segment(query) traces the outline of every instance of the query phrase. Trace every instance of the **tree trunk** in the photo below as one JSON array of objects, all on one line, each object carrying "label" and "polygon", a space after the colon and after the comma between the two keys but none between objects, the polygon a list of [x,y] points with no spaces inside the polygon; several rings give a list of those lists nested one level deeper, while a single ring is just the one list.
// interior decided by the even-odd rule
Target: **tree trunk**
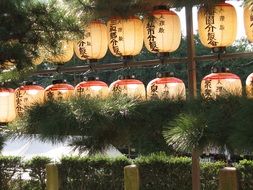
[{"label": "tree trunk", "polygon": [[199,156],[200,154],[198,150],[194,149],[192,151],[192,190],[199,190],[201,189],[200,176],[200,165]]}]

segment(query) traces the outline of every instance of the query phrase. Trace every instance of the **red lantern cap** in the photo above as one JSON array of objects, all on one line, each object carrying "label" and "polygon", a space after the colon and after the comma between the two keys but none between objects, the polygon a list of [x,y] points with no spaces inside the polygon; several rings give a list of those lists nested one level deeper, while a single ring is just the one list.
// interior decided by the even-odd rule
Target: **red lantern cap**
[{"label": "red lantern cap", "polygon": [[14,89],[10,88],[0,88],[0,93],[4,93],[9,92],[10,93],[14,93]]},{"label": "red lantern cap", "polygon": [[116,84],[121,85],[136,84],[144,84],[140,81],[135,79],[122,79],[124,80],[119,80],[115,81],[114,86]]},{"label": "red lantern cap", "polygon": [[79,88],[83,88],[87,87],[96,86],[108,87],[108,86],[105,82],[99,81],[84,81],[80,83],[75,87]]},{"label": "red lantern cap", "polygon": [[161,78],[157,78],[150,82],[157,84],[161,84],[172,83],[183,83],[183,81],[182,80],[175,77],[165,77]]},{"label": "red lantern cap", "polygon": [[228,79],[240,79],[240,77],[232,73],[212,73],[208,75],[203,78],[203,80],[213,80]]},{"label": "red lantern cap", "polygon": [[64,90],[74,90],[74,87],[72,85],[61,83],[63,84],[55,84],[48,86],[45,90],[45,91],[49,91],[49,90],[53,91]]}]

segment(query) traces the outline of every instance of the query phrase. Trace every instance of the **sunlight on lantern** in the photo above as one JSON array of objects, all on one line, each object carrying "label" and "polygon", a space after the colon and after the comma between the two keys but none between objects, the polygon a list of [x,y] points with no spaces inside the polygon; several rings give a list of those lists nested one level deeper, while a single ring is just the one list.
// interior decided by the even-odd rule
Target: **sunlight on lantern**
[{"label": "sunlight on lantern", "polygon": [[10,95],[10,93],[8,92],[0,92],[0,96],[5,97]]},{"label": "sunlight on lantern", "polygon": [[27,90],[27,92],[26,90],[27,94],[31,95],[35,95],[38,94],[39,91],[37,90]]},{"label": "sunlight on lantern", "polygon": [[128,84],[128,88],[132,90],[133,90],[137,89],[138,85],[136,84]]},{"label": "sunlight on lantern", "polygon": [[98,91],[102,89],[102,87],[100,86],[91,86],[90,88],[95,91]]}]

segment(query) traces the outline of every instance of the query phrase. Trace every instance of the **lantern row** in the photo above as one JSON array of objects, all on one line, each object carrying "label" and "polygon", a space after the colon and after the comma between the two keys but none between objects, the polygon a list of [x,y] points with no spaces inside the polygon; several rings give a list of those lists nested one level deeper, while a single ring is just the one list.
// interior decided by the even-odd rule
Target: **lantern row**
[{"label": "lantern row", "polygon": [[[131,98],[137,98],[141,100],[150,99],[168,99],[173,100],[186,99],[186,91],[184,82],[168,73],[162,73],[156,78],[148,83],[146,89],[142,82],[130,76],[123,77],[112,83],[108,86],[107,84],[94,78],[89,78],[87,80],[80,83],[74,87],[62,80],[54,80],[52,85],[45,88],[32,83],[27,83],[15,90],[8,88],[0,88],[0,123],[7,123],[13,121],[17,115],[21,116],[27,108],[36,103],[42,104],[43,102],[48,100],[55,101],[67,100],[74,95],[77,97],[100,98],[105,98],[109,96],[125,95]],[[210,74],[204,77],[201,83],[201,94],[204,99],[215,99],[218,97],[223,97],[229,95],[241,96],[242,92],[242,84],[239,77],[225,69],[216,69]],[[246,92],[248,97],[253,98],[253,73],[247,77],[246,84]]]},{"label": "lantern row", "polygon": [[[158,9],[154,9],[149,18],[144,18],[143,22],[137,17],[132,17],[127,19],[119,18],[112,18],[105,24],[101,21],[97,20],[90,23],[85,29],[84,38],[76,42],[62,40],[60,43],[60,53],[56,55],[46,55],[43,50],[39,50],[41,53],[41,57],[33,60],[33,64],[39,64],[45,59],[51,62],[64,63],[69,61],[75,53],[78,58],[82,60],[97,60],[104,57],[108,48],[114,56],[119,56],[123,57],[134,56],[140,53],[143,46],[143,42],[148,51],[161,54],[176,51],[180,44],[181,40],[181,26],[179,16],[173,11],[160,7]],[[204,7],[200,7],[198,11],[198,27],[199,37],[202,44],[207,47],[219,50],[231,45],[236,40],[237,26],[237,18],[236,11],[233,5],[224,2],[216,4],[213,10],[208,12]],[[253,21],[252,17],[253,13],[253,5],[244,6],[244,25],[247,37],[249,41],[253,42]]]}]

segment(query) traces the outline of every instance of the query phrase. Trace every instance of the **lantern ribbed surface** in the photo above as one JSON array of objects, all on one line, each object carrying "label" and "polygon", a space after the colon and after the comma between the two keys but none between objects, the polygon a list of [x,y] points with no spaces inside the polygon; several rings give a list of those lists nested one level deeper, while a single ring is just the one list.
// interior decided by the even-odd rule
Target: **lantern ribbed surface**
[{"label": "lantern ribbed surface", "polygon": [[140,53],[141,50],[143,46],[143,24],[141,20],[136,17],[132,17],[127,19],[121,18],[111,18],[107,23],[107,27],[109,43],[109,48],[111,52],[114,56],[134,56]]},{"label": "lantern ribbed surface", "polygon": [[15,108],[16,108],[15,97],[15,91],[13,89],[9,88],[0,88],[0,123],[8,123],[13,121],[16,117],[16,113]]},{"label": "lantern ribbed surface", "polygon": [[60,43],[59,52],[58,54],[54,55],[48,55],[50,56],[46,59],[51,62],[64,64],[65,63],[69,61],[70,61],[73,56],[74,52],[74,45],[72,41],[61,40],[59,43]]},{"label": "lantern ribbed surface", "polygon": [[253,18],[252,20],[253,12],[253,6],[252,4],[248,4],[244,6],[244,27],[247,38],[250,42],[253,42]]},{"label": "lantern ribbed surface", "polygon": [[108,47],[108,43],[107,28],[105,24],[100,21],[93,21],[85,28],[85,32],[82,40],[79,41],[75,43],[74,47],[74,51],[77,57],[82,60],[93,59],[100,59],[104,57],[107,51]]},{"label": "lantern ribbed surface", "polygon": [[92,80],[94,81],[84,81],[75,86],[75,95],[81,97],[81,96],[85,97],[100,98],[106,98],[108,96],[109,90],[108,85],[102,81]]},{"label": "lantern ribbed surface", "polygon": [[149,99],[153,99],[157,98],[162,99],[169,99],[173,100],[184,99],[186,98],[186,94],[185,85],[183,81],[182,80],[175,77],[161,77],[163,78],[158,78],[154,79],[148,83],[147,88],[147,98]]},{"label": "lantern ribbed surface", "polygon": [[109,89],[109,93],[112,95],[116,95],[120,94],[121,95],[125,95],[129,97],[134,98],[145,99],[146,97],[146,93],[144,84],[140,81],[135,79],[121,79],[123,80],[118,80],[110,84]]},{"label": "lantern ribbed surface", "polygon": [[72,85],[64,83],[56,83],[58,84],[53,84],[49,86],[45,89],[45,100],[66,100],[70,98],[74,93],[74,87]]},{"label": "lantern ribbed surface", "polygon": [[242,86],[240,78],[236,75],[232,73],[213,73],[204,77],[202,81],[201,82],[201,95],[205,98],[210,99],[214,99],[218,97],[223,97],[231,95],[240,96],[242,95]]},{"label": "lantern ribbed surface", "polygon": [[144,29],[144,43],[147,50],[153,53],[166,52],[172,52],[178,49],[179,46],[181,41],[181,28],[179,16],[174,12],[169,10],[156,10],[152,12],[152,14],[153,18],[146,18],[143,25]]},{"label": "lantern ribbed surface", "polygon": [[203,45],[210,48],[231,46],[234,41],[235,41],[237,33],[237,16],[236,11],[233,5],[226,3],[219,3],[215,5],[214,10],[209,12],[203,7],[200,8],[198,12],[198,31],[200,40]]},{"label": "lantern ribbed surface", "polygon": [[36,103],[43,103],[44,101],[44,89],[42,86],[36,85],[23,85],[15,90],[16,106],[16,111],[18,115],[22,115],[24,113],[25,109],[30,108],[28,107]]}]

